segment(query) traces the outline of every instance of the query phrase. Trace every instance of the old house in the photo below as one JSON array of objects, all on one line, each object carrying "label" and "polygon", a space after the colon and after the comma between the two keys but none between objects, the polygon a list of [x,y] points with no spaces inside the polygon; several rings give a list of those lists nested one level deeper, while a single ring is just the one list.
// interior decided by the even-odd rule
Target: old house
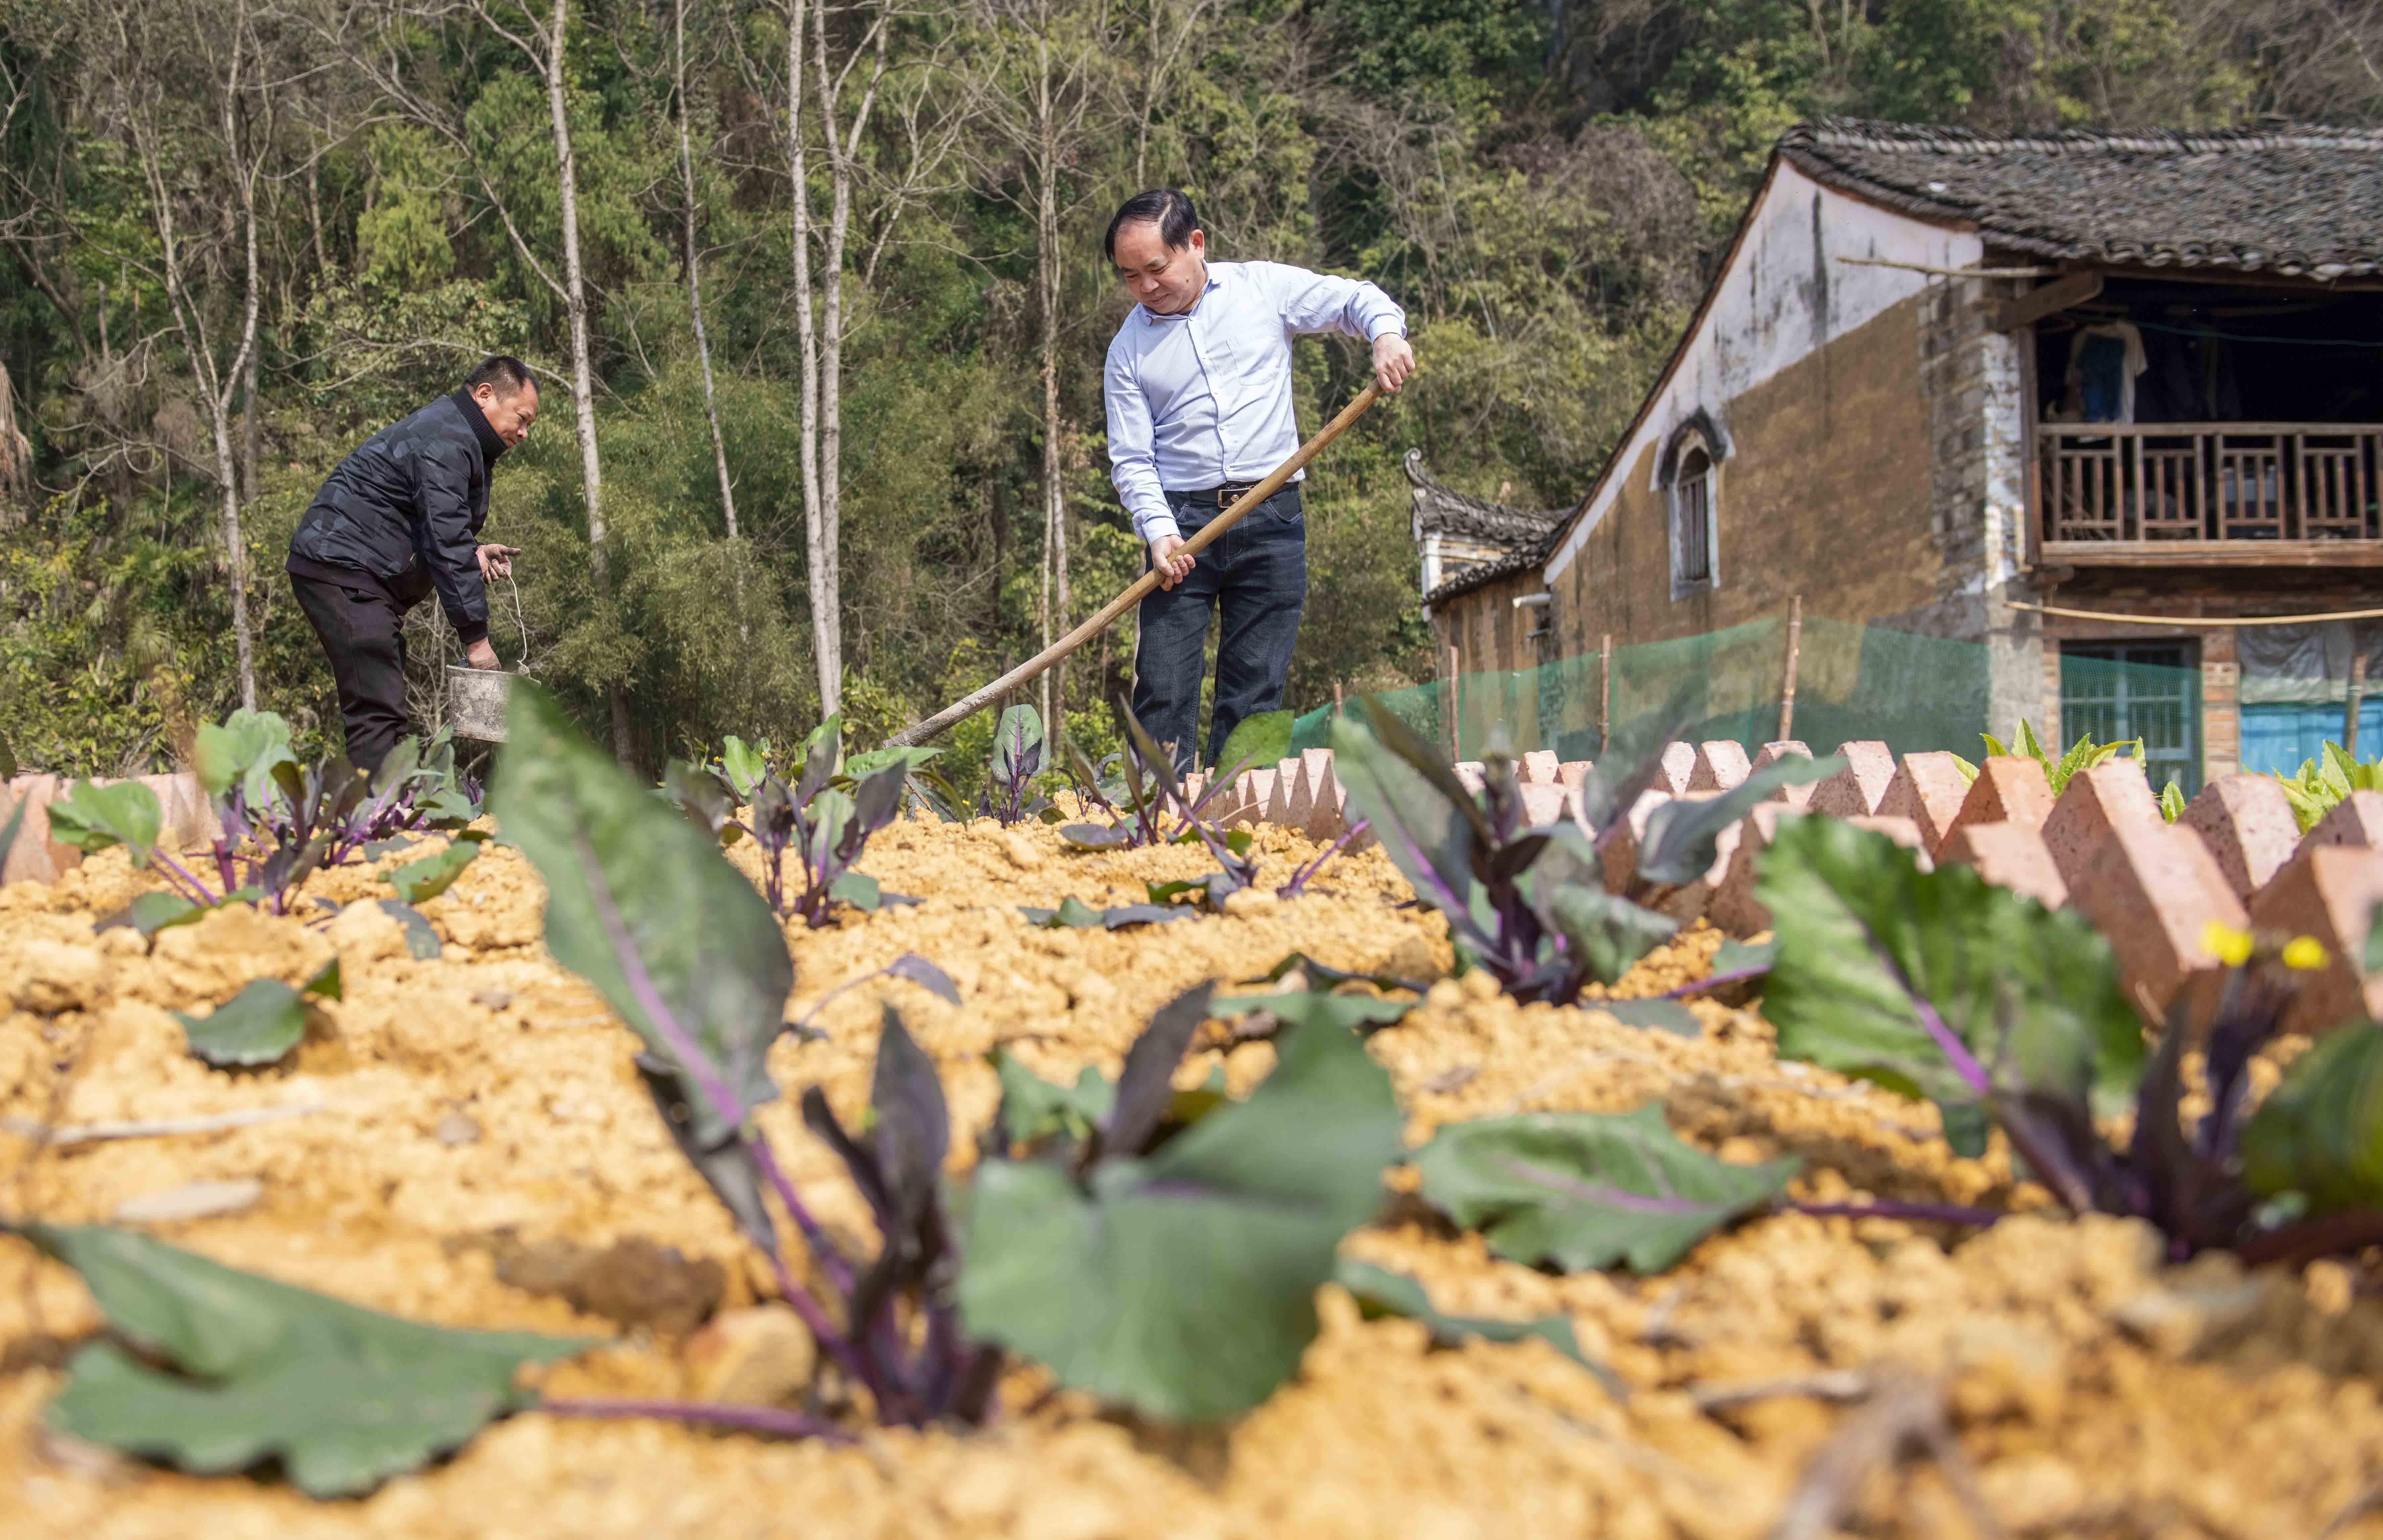
[{"label": "old house", "polygon": [[[1698,673],[1709,728],[1759,741],[1776,730],[1791,610],[1800,610],[1797,735],[1824,745],[1853,734],[1975,754],[1979,731],[2144,739],[2154,775],[2186,786],[2238,768],[2287,768],[2343,730],[2383,624],[2354,619],[2248,628],[2221,622],[2382,609],[2383,131],[2314,128],[1994,136],[1929,127],[1821,119],[1786,133],[1685,333],[1603,471],[1531,557],[1490,561],[1426,584],[1433,623],[1473,671],[1541,671],[1527,738],[1591,743],[1606,695],[1636,681],[1638,700]],[[2383,742],[2383,698],[2360,734],[2370,756]]]}]

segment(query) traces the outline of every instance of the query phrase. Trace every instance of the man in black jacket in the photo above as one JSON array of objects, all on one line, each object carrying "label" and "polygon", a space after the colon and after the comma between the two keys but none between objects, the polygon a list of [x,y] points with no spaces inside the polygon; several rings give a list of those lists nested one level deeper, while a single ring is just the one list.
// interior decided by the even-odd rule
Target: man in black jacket
[{"label": "man in black jacket", "polygon": [[476,542],[487,513],[489,470],[498,456],[525,437],[537,412],[538,389],[520,360],[500,355],[486,359],[469,374],[463,388],[386,428],[347,456],[327,479],[293,535],[286,566],[298,599],[329,658],[345,724],[348,758],[360,769],[376,770],[406,730],[404,613],[435,589],[473,667],[498,667],[488,633],[486,579],[507,575],[515,548]]}]

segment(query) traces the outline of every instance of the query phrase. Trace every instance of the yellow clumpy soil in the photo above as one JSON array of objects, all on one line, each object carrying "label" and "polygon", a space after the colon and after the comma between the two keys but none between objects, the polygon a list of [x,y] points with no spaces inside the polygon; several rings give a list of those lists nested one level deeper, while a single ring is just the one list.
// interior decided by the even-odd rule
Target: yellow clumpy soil
[{"label": "yellow clumpy soil", "polygon": [[[11,1536],[1012,1534],[1056,1540],[1138,1535],[1759,1537],[1771,1532],[1816,1453],[1871,1412],[1844,1393],[1919,1376],[1947,1420],[1981,1497],[2013,1534],[2153,1537],[2313,1535],[2348,1509],[2340,1535],[2383,1536],[2383,1515],[2354,1516],[2383,1454],[2383,1316],[2342,1267],[2244,1275],[2223,1257],[2165,1269],[2142,1226],[2030,1214],[1976,1236],[1883,1221],[1771,1216],[1711,1239],[1664,1276],[1553,1275],[1500,1261],[1423,1210],[1399,1169],[1382,1219],[1348,1250],[1421,1277],[1443,1311],[1485,1315],[1568,1314],[1584,1349],[1619,1374],[1626,1398],[1540,1342],[1432,1350],[1414,1324],[1364,1321],[1335,1288],[1300,1377],[1229,1427],[1186,1430],[1138,1424],[1015,1371],[988,1430],[868,1435],[858,1448],[776,1443],[652,1423],[514,1416],[444,1463],[352,1502],[314,1503],[271,1480],[189,1478],[71,1445],[39,1427],[66,1347],[99,1319],[73,1275],[0,1240],[0,1529]],[[537,881],[514,852],[492,846],[426,911],[449,944],[440,961],[411,961],[395,923],[364,905],[324,925],[234,910],[143,942],[93,924],[149,882],[111,853],[52,887],[0,891],[0,1117],[70,1125],[313,1106],[307,1115],[217,1132],[51,1147],[0,1131],[0,1212],[83,1222],[190,1181],[256,1178],[262,1198],[241,1212],[152,1227],[216,1259],[442,1324],[598,1334],[614,1344],[549,1375],[557,1394],[682,1394],[681,1348],[499,1280],[498,1243],[646,1238],[724,1267],[728,1305],[751,1304],[766,1275],[660,1127],[631,1066],[632,1041],[594,993],[544,956]],[[833,985],[916,950],[955,977],[963,1007],[892,980],[847,992],[819,1016],[828,1041],[780,1041],[771,1065],[782,1088],[819,1084],[846,1115],[862,1104],[881,1003],[895,1003],[944,1070],[957,1125],[972,1134],[992,1114],[995,1043],[1056,1078],[1089,1063],[1111,1073],[1153,1009],[1201,979],[1250,980],[1294,948],[1332,965],[1438,978],[1451,963],[1446,936],[1377,853],[1336,861],[1305,898],[1237,897],[1228,914],[1116,933],[1031,930],[1016,906],[1140,901],[1142,881],[1198,876],[1209,864],[1196,848],[1071,856],[1048,829],[899,823],[870,844],[864,869],[924,903],[790,935],[796,1018]],[[1732,1160],[1804,1157],[1803,1197],[1878,1196],[2043,1208],[2001,1154],[1951,1158],[1929,1109],[1774,1056],[1759,1015],[1700,1001],[1698,1039],[1627,1028],[1596,1010],[1513,1005],[1475,979],[1440,981],[1404,1023],[1374,1038],[1419,1141],[1443,1122],[1523,1111],[1617,1111],[1659,1100],[1680,1134]],[[171,1010],[216,1004],[260,975],[298,982],[337,955],[347,988],[285,1066],[228,1074],[191,1058]],[[1842,1534],[1968,1536],[1960,1472],[1921,1459],[1871,1475]],[[862,1237],[866,1215],[829,1153],[802,1131],[789,1094],[761,1117],[795,1179],[833,1230]],[[1614,993],[1642,995],[1701,976],[1719,937],[1698,930],[1649,958]],[[317,874],[305,893],[340,901],[385,893],[380,864]],[[1315,847],[1272,830],[1260,837],[1267,891]],[[1237,1093],[1264,1076],[1272,1049],[1248,1042],[1221,1059]],[[1185,1065],[1187,1084],[1219,1062],[1212,1050]]]}]

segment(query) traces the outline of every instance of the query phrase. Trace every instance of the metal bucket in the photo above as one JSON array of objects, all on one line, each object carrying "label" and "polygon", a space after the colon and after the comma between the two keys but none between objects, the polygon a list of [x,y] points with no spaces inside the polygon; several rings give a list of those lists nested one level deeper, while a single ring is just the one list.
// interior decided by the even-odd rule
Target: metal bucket
[{"label": "metal bucket", "polygon": [[504,671],[450,665],[445,669],[447,722],[457,736],[495,743],[506,740],[505,720],[511,674]]}]

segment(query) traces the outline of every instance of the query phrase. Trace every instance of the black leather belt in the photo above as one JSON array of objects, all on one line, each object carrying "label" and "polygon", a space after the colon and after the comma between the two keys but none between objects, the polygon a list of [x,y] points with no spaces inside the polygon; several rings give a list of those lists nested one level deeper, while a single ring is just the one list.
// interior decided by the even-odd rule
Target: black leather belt
[{"label": "black leather belt", "polygon": [[1213,498],[1219,509],[1228,507],[1258,486],[1257,482],[1227,484],[1212,489],[1198,491],[1192,494],[1195,499],[1205,499]]}]

